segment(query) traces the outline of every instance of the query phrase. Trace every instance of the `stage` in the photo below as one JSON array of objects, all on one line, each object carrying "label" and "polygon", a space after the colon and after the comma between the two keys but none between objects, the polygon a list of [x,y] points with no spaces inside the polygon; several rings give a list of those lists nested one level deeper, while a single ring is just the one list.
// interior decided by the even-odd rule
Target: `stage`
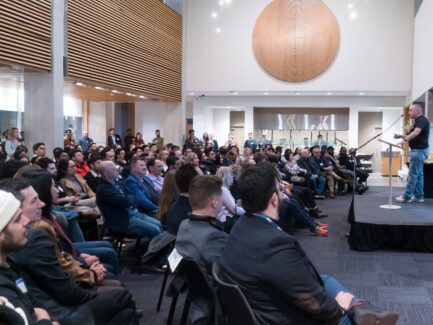
[{"label": "stage", "polygon": [[392,204],[400,205],[401,209],[383,209],[378,206],[388,204],[389,198],[384,190],[377,193],[373,188],[372,194],[368,191],[363,195],[357,195],[351,205],[348,218],[350,225],[349,239],[348,240],[351,249],[362,251],[370,251],[378,249],[404,250],[428,252],[433,252],[433,199],[425,199],[425,203],[397,203],[393,200]]}]

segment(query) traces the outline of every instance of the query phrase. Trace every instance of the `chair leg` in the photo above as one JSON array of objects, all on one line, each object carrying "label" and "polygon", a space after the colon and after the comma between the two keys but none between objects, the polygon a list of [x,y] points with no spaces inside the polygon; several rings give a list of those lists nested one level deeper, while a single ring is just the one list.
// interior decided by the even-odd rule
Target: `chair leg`
[{"label": "chair leg", "polygon": [[137,237],[136,242],[136,246],[137,262],[138,274],[141,275],[141,242],[141,238],[143,237]]},{"label": "chair leg", "polygon": [[118,258],[120,258],[122,247],[124,242],[124,238],[122,237],[118,238],[117,239],[117,246],[116,250],[118,255]]},{"label": "chair leg", "polygon": [[191,301],[188,296],[185,298],[185,302],[184,307],[182,313],[180,325],[186,325],[188,318],[189,311],[191,303]]},{"label": "chair leg", "polygon": [[179,294],[180,293],[175,293],[175,294],[172,299],[172,301],[170,307],[169,313],[167,321],[167,325],[172,325],[172,321],[173,321],[174,314],[176,307],[177,301]]},{"label": "chair leg", "polygon": [[156,310],[157,310],[159,313],[162,302],[163,297],[165,290],[166,285],[169,273],[169,265],[165,265],[167,266],[164,276],[163,281],[160,292],[158,301]]}]

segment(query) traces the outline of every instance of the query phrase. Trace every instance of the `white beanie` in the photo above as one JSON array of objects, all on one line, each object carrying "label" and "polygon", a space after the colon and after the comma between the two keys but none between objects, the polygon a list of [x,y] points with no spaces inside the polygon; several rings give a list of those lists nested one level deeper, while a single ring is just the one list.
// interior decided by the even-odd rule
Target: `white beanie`
[{"label": "white beanie", "polygon": [[0,190],[0,231],[2,231],[7,225],[18,210],[20,207],[20,203],[11,193]]}]

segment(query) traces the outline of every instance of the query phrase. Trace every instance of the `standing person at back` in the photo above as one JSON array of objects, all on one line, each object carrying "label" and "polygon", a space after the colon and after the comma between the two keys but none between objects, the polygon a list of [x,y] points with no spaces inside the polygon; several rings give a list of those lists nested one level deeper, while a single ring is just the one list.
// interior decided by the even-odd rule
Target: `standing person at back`
[{"label": "standing person at back", "polygon": [[154,143],[155,143],[159,151],[160,150],[164,147],[164,138],[160,136],[160,131],[158,128],[155,132],[156,137],[151,141]]},{"label": "standing person at back", "polygon": [[414,201],[419,202],[424,202],[424,185],[423,162],[428,159],[429,149],[429,134],[430,124],[427,118],[422,113],[422,107],[418,104],[412,104],[409,109],[409,115],[412,120],[413,118],[413,124],[408,134],[402,137],[404,139],[398,144],[402,145],[408,141],[410,150],[409,156],[410,160],[409,167],[409,180],[406,187],[406,191],[395,199],[398,202],[410,202]]}]

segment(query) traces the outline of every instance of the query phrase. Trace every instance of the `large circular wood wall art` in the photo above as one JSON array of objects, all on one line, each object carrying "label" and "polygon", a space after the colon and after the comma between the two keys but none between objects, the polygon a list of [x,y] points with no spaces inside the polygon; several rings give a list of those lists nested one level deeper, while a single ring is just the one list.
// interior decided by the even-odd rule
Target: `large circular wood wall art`
[{"label": "large circular wood wall art", "polygon": [[309,80],[323,73],[331,64],[335,58],[339,47],[340,37],[339,28],[336,18],[328,7],[320,0],[275,0],[266,7],[257,20],[253,32],[253,48],[256,58],[263,69],[276,78],[288,82],[300,82]]}]

